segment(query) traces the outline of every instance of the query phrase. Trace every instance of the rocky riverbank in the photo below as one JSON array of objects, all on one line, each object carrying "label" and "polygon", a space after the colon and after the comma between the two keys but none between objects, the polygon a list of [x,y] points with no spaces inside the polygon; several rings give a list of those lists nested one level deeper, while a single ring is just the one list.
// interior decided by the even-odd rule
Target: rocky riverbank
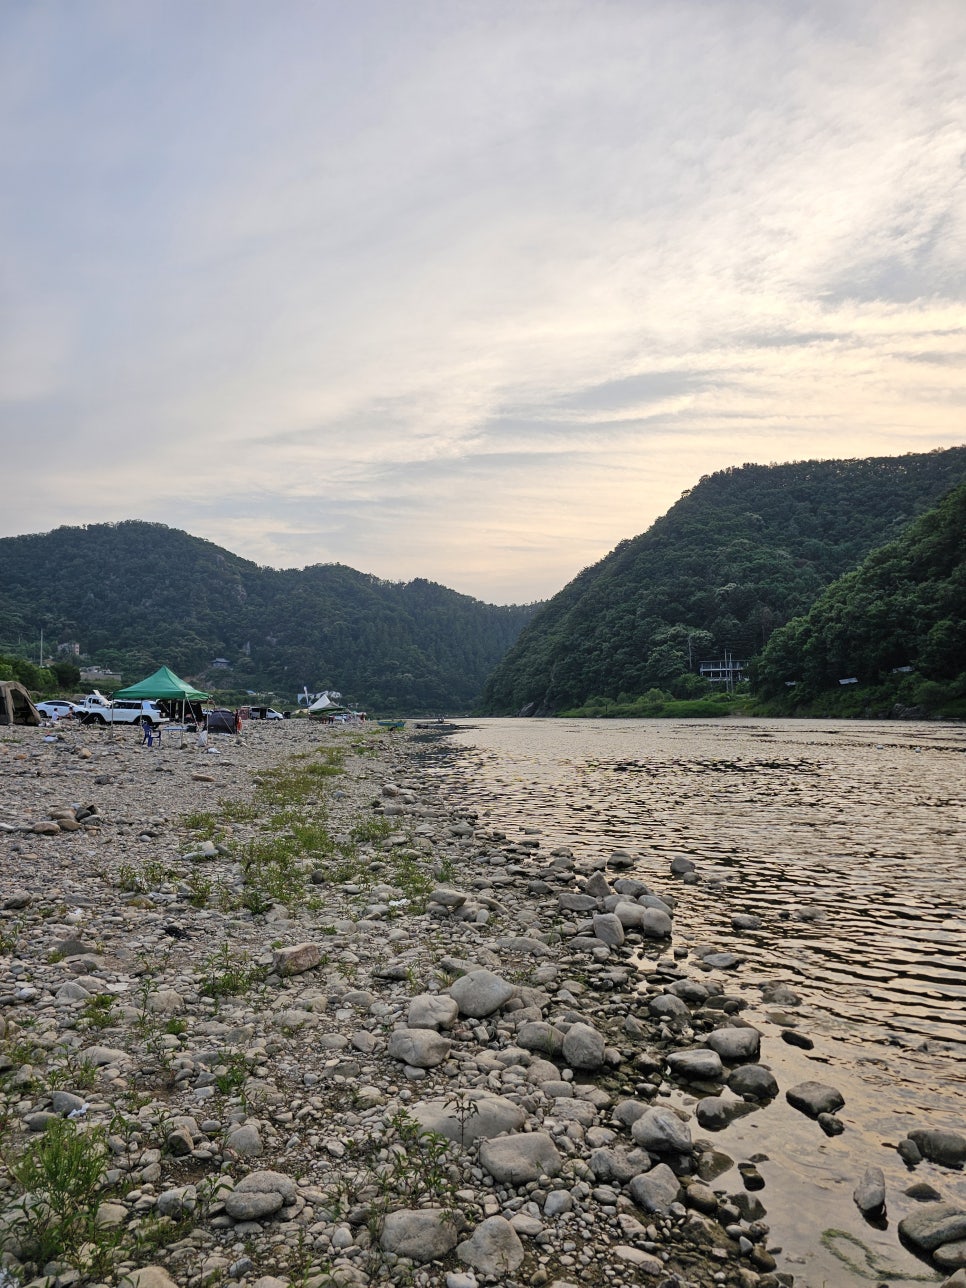
[{"label": "rocky riverbank", "polygon": [[[438,793],[419,736],[328,729],[294,720],[220,740],[207,750],[169,735],[160,749],[100,730],[0,730],[0,1075],[3,1103],[0,1245],[9,1282],[255,1285],[619,1285],[775,1287],[794,1283],[770,1237],[759,1157],[731,1158],[713,1143],[715,1130],[779,1095],[835,1135],[842,1095],[821,1082],[778,1088],[728,972],[735,961],[725,945],[682,946],[673,932],[677,900],[698,877],[683,857],[658,891],[627,875],[633,856],[545,851],[536,832],[509,838]],[[906,1237],[947,1271],[965,1262],[966,1212],[926,1192]],[[902,1148],[961,1167],[966,1141],[955,1133],[911,1133]],[[883,1205],[879,1176],[863,1175],[854,1200],[875,1220]],[[794,1010],[796,996],[777,985],[765,1000]]]}]

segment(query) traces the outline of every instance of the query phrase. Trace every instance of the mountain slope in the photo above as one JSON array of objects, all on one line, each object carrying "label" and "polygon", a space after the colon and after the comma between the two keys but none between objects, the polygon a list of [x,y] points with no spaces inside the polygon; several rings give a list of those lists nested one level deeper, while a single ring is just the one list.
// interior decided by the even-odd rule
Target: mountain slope
[{"label": "mountain slope", "polygon": [[[34,655],[41,627],[50,652],[57,642],[78,641],[85,658],[136,679],[162,663],[214,686],[276,690],[290,702],[302,686],[336,688],[357,702],[385,710],[464,710],[477,698],[485,679],[536,607],[491,606],[424,580],[395,584],[336,564],[282,571],[261,567],[208,542],[158,524],[129,522],[61,528],[46,534],[0,539],[0,651],[21,651],[28,640]],[[231,669],[211,671],[214,658],[227,658]]]},{"label": "mountain slope", "polygon": [[765,696],[784,695],[788,681],[794,681],[794,692],[788,695],[796,705],[809,701],[825,690],[838,690],[841,678],[853,677],[863,684],[874,684],[909,667],[926,680],[936,682],[962,680],[966,697],[966,484],[962,484],[941,500],[938,506],[922,515],[895,541],[871,553],[856,570],[836,581],[823,593],[805,617],[795,619],[772,636],[756,665],[756,689]]},{"label": "mountain slope", "polygon": [[582,704],[593,695],[617,699],[659,688],[684,697],[706,688],[694,673],[699,661],[729,652],[743,659],[756,655],[775,628],[806,612],[824,588],[855,565],[872,549],[895,537],[908,522],[966,476],[966,446],[920,454],[846,461],[815,461],[773,466],[747,465],[706,476],[645,533],[619,545],[608,557],[584,571],[537,613],[485,685],[483,707],[487,713],[550,712]]}]

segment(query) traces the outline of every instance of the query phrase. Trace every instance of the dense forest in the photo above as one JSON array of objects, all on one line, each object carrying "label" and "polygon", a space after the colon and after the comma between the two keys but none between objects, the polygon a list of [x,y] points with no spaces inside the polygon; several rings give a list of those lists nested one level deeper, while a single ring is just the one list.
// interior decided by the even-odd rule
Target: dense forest
[{"label": "dense forest", "polygon": [[866,703],[868,687],[884,684],[898,693],[902,685],[910,702],[932,706],[940,693],[947,698],[966,698],[966,487],[964,483],[943,498],[937,506],[912,523],[899,539],[872,552],[858,568],[833,583],[806,614],[773,633],[756,665],[756,688],[766,697],[783,697],[789,709],[808,704],[825,691],[839,691],[843,680],[861,685]]},{"label": "dense forest", "polygon": [[746,662],[756,656],[778,628],[807,612],[825,588],[858,565],[871,550],[895,539],[910,522],[966,478],[966,446],[896,457],[737,467],[706,476],[644,534],[623,542],[599,563],[583,571],[537,613],[485,685],[483,707],[488,714],[545,713],[589,705],[597,698],[626,702],[655,689],[684,699],[706,693],[708,686],[697,673],[700,661],[730,655]]},{"label": "dense forest", "polygon": [[[136,681],[163,663],[209,687],[275,692],[290,706],[300,690],[336,689],[360,705],[384,712],[467,710],[477,699],[485,679],[538,606],[492,606],[425,580],[394,584],[334,563],[284,571],[260,567],[210,543],[159,524],[130,521],[59,529],[49,533],[0,539],[0,653],[37,656],[41,629],[47,654],[57,656],[57,645],[77,642],[84,662],[121,672],[126,682]],[[211,667],[215,659],[226,659],[228,666]]]}]

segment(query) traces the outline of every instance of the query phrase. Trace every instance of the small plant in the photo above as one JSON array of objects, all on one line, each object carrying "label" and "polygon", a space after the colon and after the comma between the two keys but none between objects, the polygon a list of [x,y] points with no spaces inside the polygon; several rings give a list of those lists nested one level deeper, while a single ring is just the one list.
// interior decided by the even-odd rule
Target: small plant
[{"label": "small plant", "polygon": [[185,828],[199,835],[201,839],[213,839],[217,831],[217,821],[214,815],[208,812],[198,811],[184,815],[182,821]]},{"label": "small plant", "polygon": [[245,802],[237,800],[226,799],[221,801],[219,805],[222,816],[226,821],[240,823],[252,823],[257,821],[259,817],[259,808],[254,802]]},{"label": "small plant", "polygon": [[358,843],[374,842],[388,838],[396,829],[396,824],[392,819],[379,816],[372,816],[354,825],[349,834],[352,840]]},{"label": "small plant", "polygon": [[123,863],[118,866],[116,879],[118,887],[121,891],[132,893],[144,893],[145,889],[140,872],[132,864]]},{"label": "small plant", "polygon": [[469,1098],[463,1090],[457,1090],[446,1098],[446,1105],[452,1105],[454,1114],[460,1124],[460,1144],[466,1147],[466,1131],[467,1125],[472,1118],[479,1113],[479,1106],[477,1100]]},{"label": "small plant", "polygon": [[267,973],[265,969],[250,962],[247,955],[234,954],[226,941],[221,947],[206,958],[203,964],[204,975],[200,985],[201,992],[216,999],[246,992],[252,985],[261,982]]},{"label": "small plant", "polygon": [[92,996],[85,1002],[79,1016],[89,1028],[102,1029],[110,1027],[114,1024],[117,1018],[114,1008],[114,997],[110,994],[105,993]]},{"label": "small plant", "polygon": [[221,1064],[215,1071],[215,1086],[222,1095],[230,1095],[239,1090],[243,1087],[248,1075],[248,1067],[244,1056],[239,1054],[230,1054],[224,1058]]},{"label": "small plant", "polygon": [[80,1130],[69,1120],[58,1119],[51,1122],[45,1133],[16,1156],[4,1159],[9,1174],[20,1193],[8,1212],[27,1258],[42,1266],[51,1261],[64,1261],[75,1265],[85,1245],[103,1245],[103,1232],[97,1228],[96,1216],[107,1166],[107,1151],[103,1129]]},{"label": "small plant", "polygon": [[89,1058],[78,1059],[73,1052],[68,1051],[63,1063],[52,1067],[48,1075],[48,1082],[51,1088],[60,1088],[74,1091],[89,1090],[96,1085],[98,1078],[98,1069]]},{"label": "small plant", "polygon": [[17,952],[23,927],[22,919],[8,924],[0,925],[0,955],[13,955]]},{"label": "small plant", "polygon": [[192,872],[189,876],[186,883],[188,890],[188,901],[194,908],[202,908],[206,907],[212,891],[212,881],[198,872]]},{"label": "small plant", "polygon": [[155,860],[147,860],[142,867],[142,875],[148,889],[156,889],[177,874],[174,870]]}]

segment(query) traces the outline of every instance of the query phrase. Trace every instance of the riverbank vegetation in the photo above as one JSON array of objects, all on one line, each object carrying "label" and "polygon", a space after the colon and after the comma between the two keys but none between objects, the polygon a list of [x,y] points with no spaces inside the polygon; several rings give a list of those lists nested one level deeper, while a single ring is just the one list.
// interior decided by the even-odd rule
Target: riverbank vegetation
[{"label": "riverbank vegetation", "polygon": [[561,717],[578,718],[666,718],[687,719],[702,718],[719,719],[731,716],[754,714],[755,705],[749,693],[708,692],[705,697],[681,699],[659,689],[653,689],[636,698],[623,694],[616,700],[603,697],[592,697],[584,704],[558,713]]},{"label": "riverbank vegetation", "polygon": [[803,708],[838,714],[892,713],[912,709],[949,718],[966,717],[966,487],[966,483],[952,490],[938,505],[910,525],[900,538],[873,552],[857,569],[831,585],[806,614],[773,633],[754,668],[755,691],[788,714],[800,713]]},{"label": "riverbank vegetation", "polygon": [[900,457],[767,466],[749,465],[705,477],[645,533],[621,544],[601,562],[585,570],[536,614],[486,683],[482,706],[484,714],[554,714],[584,706],[592,695],[620,704],[622,695],[645,695],[656,688],[678,700],[705,699],[709,687],[698,675],[701,660],[731,656],[747,662],[760,652],[777,628],[808,613],[822,592],[877,548],[896,539],[910,522],[966,478],[966,447]]},{"label": "riverbank vegetation", "polygon": [[[477,698],[487,677],[538,605],[493,606],[420,578],[405,583],[388,581],[338,564],[321,564],[299,570],[261,567],[211,543],[157,523],[127,521],[57,529],[49,533],[0,539],[0,652],[37,659],[42,631],[46,656],[78,646],[79,661],[121,674],[124,683],[136,682],[163,663],[207,691],[227,689],[285,694],[289,704],[305,684],[310,690],[337,689],[353,704],[389,714],[467,710]],[[24,681],[28,688],[49,691],[46,685]]]}]

